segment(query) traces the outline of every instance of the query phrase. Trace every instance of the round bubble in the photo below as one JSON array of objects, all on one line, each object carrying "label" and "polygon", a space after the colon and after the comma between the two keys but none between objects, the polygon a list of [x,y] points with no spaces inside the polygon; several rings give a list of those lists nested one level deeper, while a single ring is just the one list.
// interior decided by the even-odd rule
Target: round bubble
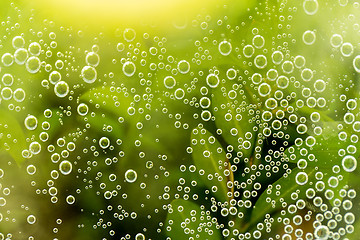
[{"label": "round bubble", "polygon": [[337,34],[333,34],[330,39],[330,42],[331,46],[337,48],[341,46],[343,42],[343,39],[341,35]]},{"label": "round bubble", "polygon": [[37,128],[38,122],[37,118],[35,116],[31,115],[30,115],[26,117],[24,122],[25,126],[28,130],[35,130]]},{"label": "round bubble", "polygon": [[178,71],[182,74],[185,74],[189,72],[190,70],[190,66],[189,62],[185,60],[181,60],[181,62],[180,60],[177,66]]},{"label": "round bubble", "polygon": [[64,81],[59,81],[54,87],[54,91],[56,95],[57,96],[61,98],[65,97],[67,96],[69,92],[69,88],[68,84]]},{"label": "round bubble", "polygon": [[342,45],[340,49],[340,51],[344,57],[348,57],[352,55],[354,50],[353,45],[350,43],[347,42],[343,44]]},{"label": "round bubble", "polygon": [[15,36],[12,40],[12,44],[15,49],[23,48],[25,44],[25,41],[23,37],[19,36]]},{"label": "round bubble", "polygon": [[126,171],[125,174],[125,180],[130,183],[132,183],[136,181],[137,179],[137,175],[136,171],[135,171],[131,169],[130,169]]},{"label": "round bubble", "polygon": [[360,73],[360,55],[357,55],[353,60],[353,66],[356,72]]},{"label": "round bubble", "polygon": [[71,173],[72,169],[72,164],[71,162],[67,160],[63,160],[59,165],[59,171],[64,175],[69,175]]},{"label": "round bubble", "polygon": [[128,61],[124,63],[122,69],[123,73],[127,76],[130,77],[134,75],[136,71],[136,67],[134,63],[130,61]]},{"label": "round bubble", "polygon": [[208,86],[212,88],[216,88],[219,85],[220,81],[218,76],[214,74],[209,74],[206,78],[206,82]]},{"label": "round bubble", "polygon": [[87,65],[95,67],[99,65],[100,59],[99,55],[97,53],[93,52],[89,52],[86,56],[86,63]]},{"label": "round bubble", "polygon": [[232,46],[231,43],[225,40],[221,42],[220,41],[218,48],[220,53],[224,56],[226,56],[230,54],[232,50]]},{"label": "round bubble", "polygon": [[306,45],[311,45],[315,43],[316,37],[315,32],[313,31],[308,30],[304,32],[302,37],[303,41]]},{"label": "round bubble", "polygon": [[252,40],[252,45],[253,43],[254,47],[259,49],[263,47],[265,43],[265,41],[264,37],[260,35],[255,35],[257,36],[254,36]]},{"label": "round bubble", "polygon": [[87,104],[83,103],[80,103],[77,108],[77,111],[79,115],[83,116],[87,115],[88,111],[88,107]]},{"label": "round bubble", "polygon": [[257,68],[262,69],[266,67],[267,65],[267,58],[263,55],[257,55],[254,60],[254,63]]},{"label": "round bubble", "polygon": [[110,146],[110,142],[109,138],[105,137],[101,137],[99,141],[99,146],[104,149],[108,148]]},{"label": "round bubble", "polygon": [[254,47],[251,45],[246,45],[243,49],[243,53],[246,58],[248,58],[252,57],[255,51]]},{"label": "round bubble", "polygon": [[57,71],[52,71],[49,76],[49,79],[50,83],[55,84],[60,81],[62,77],[60,73]]},{"label": "round bubble", "polygon": [[28,48],[29,53],[34,56],[39,56],[41,52],[41,47],[39,43],[38,42],[34,42],[30,44]]},{"label": "round bubble", "polygon": [[347,172],[353,172],[357,167],[357,162],[356,158],[350,155],[345,156],[342,160],[342,165],[343,169]]},{"label": "round bubble", "polygon": [[25,63],[28,57],[28,52],[27,50],[23,48],[20,48],[16,50],[14,54],[15,62],[20,65],[26,64]]},{"label": "round bubble", "polygon": [[3,65],[7,67],[12,65],[14,61],[14,57],[13,55],[9,53],[4,53],[1,59],[1,60],[3,64]]},{"label": "round bubble", "polygon": [[171,89],[175,87],[176,83],[176,82],[175,78],[171,76],[168,76],[164,78],[164,84],[166,88]]},{"label": "round bubble", "polygon": [[309,15],[313,15],[317,13],[319,6],[318,1],[316,0],[304,0],[303,4],[303,8],[306,14]]},{"label": "round bubble", "polygon": [[85,82],[90,84],[95,82],[97,78],[97,73],[95,68],[91,66],[87,66],[83,67],[83,68],[81,72],[81,75],[83,79]]},{"label": "round bubble", "polygon": [[29,224],[34,224],[36,221],[36,217],[33,215],[29,215],[27,218],[28,225]]},{"label": "round bubble", "polygon": [[28,72],[33,74],[38,72],[40,70],[41,64],[41,63],[38,57],[32,56],[33,57],[29,57],[26,62],[26,68]]}]

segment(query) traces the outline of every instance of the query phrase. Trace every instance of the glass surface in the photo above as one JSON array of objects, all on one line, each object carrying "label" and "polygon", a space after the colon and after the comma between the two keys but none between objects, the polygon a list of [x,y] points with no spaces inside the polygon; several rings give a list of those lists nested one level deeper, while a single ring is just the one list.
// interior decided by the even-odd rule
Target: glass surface
[{"label": "glass surface", "polygon": [[360,239],[359,172],[357,165],[360,155],[360,2],[349,0],[225,0],[221,1],[209,0],[135,0],[131,1],[97,0],[32,0],[2,1],[0,5],[0,239],[69,239],[73,240],[106,239],[228,240],[243,239],[293,240]]}]

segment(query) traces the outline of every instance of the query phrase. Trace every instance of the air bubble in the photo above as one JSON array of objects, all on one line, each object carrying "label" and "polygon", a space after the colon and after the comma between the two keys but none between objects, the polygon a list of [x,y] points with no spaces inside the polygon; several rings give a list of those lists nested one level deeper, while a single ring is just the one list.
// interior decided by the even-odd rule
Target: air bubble
[{"label": "air bubble", "polygon": [[90,84],[95,82],[97,78],[97,73],[95,68],[91,66],[87,66],[83,67],[83,68],[81,72],[81,75],[83,79],[85,82]]},{"label": "air bubble", "polygon": [[80,116],[86,116],[88,112],[88,106],[84,103],[80,103],[77,108],[77,111]]},{"label": "air bubble", "polygon": [[130,169],[126,171],[125,174],[125,180],[130,183],[132,183],[136,181],[137,179],[137,175],[136,171],[135,171],[131,169]]},{"label": "air bubble", "polygon": [[219,84],[220,81],[218,76],[214,74],[209,74],[206,78],[206,82],[208,86],[212,88],[216,88]]},{"label": "air bubble", "polygon": [[185,74],[189,72],[190,70],[190,66],[189,62],[186,61],[186,60],[183,60],[179,61],[179,62],[177,66],[178,71],[182,74]]},{"label": "air bubble", "polygon": [[99,141],[99,146],[104,149],[108,148],[110,146],[110,142],[109,138],[105,137],[101,137]]},{"label": "air bubble", "polygon": [[15,62],[20,65],[26,64],[25,63],[28,57],[28,52],[27,50],[23,48],[20,48],[16,50],[14,54]]},{"label": "air bubble", "polygon": [[26,68],[28,72],[33,74],[37,73],[40,69],[41,65],[40,59],[34,56],[33,56],[29,58],[28,58],[26,62]]},{"label": "air bubble", "polygon": [[306,14],[311,15],[313,15],[317,13],[319,5],[317,0],[304,0],[303,4],[303,8]]},{"label": "air bubble", "polygon": [[87,65],[94,67],[98,66],[100,61],[100,58],[98,54],[94,52],[89,52],[86,56],[85,60]]},{"label": "air bubble", "polygon": [[36,217],[33,215],[29,215],[27,218],[27,220],[28,224],[32,224],[31,225],[35,223],[36,221]]},{"label": "air bubble", "polygon": [[343,169],[347,172],[353,172],[357,167],[357,162],[356,158],[350,155],[345,156],[342,160],[342,165]]},{"label": "air bubble", "polygon": [[69,92],[69,88],[68,84],[64,81],[59,81],[54,87],[54,91],[56,95],[57,96],[61,98],[65,97],[67,96]]},{"label": "air bubble", "polygon": [[134,63],[130,61],[128,61],[124,63],[122,68],[123,72],[126,76],[130,77],[134,75],[136,71],[136,67]]},{"label": "air bubble", "polygon": [[176,82],[175,78],[171,76],[168,76],[164,78],[164,84],[166,88],[171,89],[175,87],[176,83]]},{"label": "air bubble", "polygon": [[218,48],[220,53],[224,56],[226,56],[230,54],[232,50],[232,46],[230,42],[223,40],[225,41],[220,42]]},{"label": "air bubble", "polygon": [[304,43],[307,45],[311,45],[314,44],[315,40],[316,40],[316,36],[314,31],[306,30],[308,31],[305,31],[302,38]]},{"label": "air bubble", "polygon": [[35,130],[37,127],[38,121],[36,117],[32,115],[30,115],[26,117],[24,122],[25,126],[28,130]]},{"label": "air bubble", "polygon": [[72,169],[72,164],[71,162],[67,160],[63,160],[59,165],[59,171],[64,175],[69,175],[71,173]]}]

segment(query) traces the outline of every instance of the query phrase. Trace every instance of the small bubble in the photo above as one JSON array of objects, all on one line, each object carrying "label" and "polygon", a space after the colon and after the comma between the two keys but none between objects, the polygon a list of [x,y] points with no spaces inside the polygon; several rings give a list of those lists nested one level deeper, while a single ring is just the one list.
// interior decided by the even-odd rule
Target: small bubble
[{"label": "small bubble", "polygon": [[209,74],[206,78],[206,82],[208,86],[212,88],[216,88],[219,85],[220,81],[218,76],[214,74]]},{"label": "small bubble", "polygon": [[67,96],[69,92],[69,88],[68,84],[64,81],[59,81],[54,87],[54,91],[56,95],[57,96],[62,98]]},{"label": "small bubble", "polygon": [[23,37],[19,36],[15,36],[12,40],[12,44],[15,49],[23,48],[25,44],[25,39],[24,41]]},{"label": "small bubble", "polygon": [[130,42],[134,40],[136,36],[136,34],[135,30],[130,28],[126,28],[123,33],[123,35],[124,39],[128,42]]},{"label": "small bubble", "polygon": [[83,79],[85,82],[90,84],[95,82],[97,78],[97,73],[95,68],[91,66],[87,66],[83,67],[83,68],[81,72],[81,75]]},{"label": "small bubble", "polygon": [[254,60],[254,63],[257,68],[262,69],[266,67],[267,65],[267,60],[265,56],[263,55],[257,55]]},{"label": "small bubble", "polygon": [[33,215],[29,215],[27,218],[27,222],[30,224],[34,224],[36,221],[36,217]]},{"label": "small bubble", "polygon": [[109,138],[105,137],[101,137],[103,138],[100,138],[99,142],[99,146],[104,149],[108,148],[110,146],[110,142]]},{"label": "small bubble", "polygon": [[306,14],[311,15],[313,15],[317,13],[319,5],[317,0],[305,0],[303,3],[303,8]]},{"label": "small bubble", "polygon": [[243,49],[243,53],[246,58],[248,58],[252,57],[255,51],[254,47],[251,45],[246,45]]},{"label": "small bubble", "polygon": [[265,45],[265,41],[264,37],[260,35],[256,35],[252,40],[252,45],[253,43],[254,47],[259,49],[263,47]]},{"label": "small bubble", "polygon": [[356,72],[360,73],[360,55],[357,55],[353,60],[353,66]]},{"label": "small bubble", "polygon": [[86,116],[88,112],[88,106],[84,103],[80,103],[77,108],[77,111],[80,116]]},{"label": "small bubble", "polygon": [[130,183],[132,183],[136,181],[137,179],[137,174],[134,170],[130,169],[126,171],[125,174],[125,180]]},{"label": "small bubble", "polygon": [[87,65],[95,67],[99,65],[100,59],[99,55],[97,53],[93,52],[89,52],[86,56],[86,59],[85,60]]},{"label": "small bubble", "polygon": [[6,53],[2,56],[1,60],[4,66],[8,67],[12,65],[14,61],[14,57],[13,55],[9,53]]},{"label": "small bubble", "polygon": [[72,163],[66,160],[63,160],[59,165],[59,171],[64,175],[69,175],[71,173],[72,169]]},{"label": "small bubble", "polygon": [[333,34],[330,39],[330,42],[331,46],[337,48],[341,46],[343,42],[343,39],[341,35],[337,34]]},{"label": "small bubble", "polygon": [[316,37],[315,32],[313,31],[308,30],[306,31],[305,31],[302,37],[303,41],[306,45],[311,45],[315,43]]},{"label": "small bubble", "polygon": [[26,117],[24,122],[25,126],[28,130],[35,130],[37,127],[38,121],[36,117],[32,115],[30,115]]},{"label": "small bubble", "polygon": [[66,198],[66,202],[70,205],[74,204],[75,202],[75,197],[72,195],[68,195]]},{"label": "small bubble", "polygon": [[179,62],[177,66],[178,71],[183,74],[185,74],[189,72],[190,70],[190,66],[189,62],[186,61],[186,60],[183,60],[179,61]]},{"label": "small bubble", "polygon": [[356,158],[350,155],[345,156],[342,160],[342,165],[343,169],[347,172],[353,172],[357,167],[357,162]]},{"label": "small bubble", "polygon": [[39,56],[41,52],[41,47],[39,43],[38,42],[34,42],[30,44],[28,48],[29,53],[34,56]]},{"label": "small bubble", "polygon": [[164,84],[166,88],[171,89],[174,87],[175,87],[176,83],[176,82],[175,78],[171,76],[168,76],[164,78]]},{"label": "small bubble", "polygon": [[49,76],[49,80],[51,84],[55,84],[60,81],[62,77],[60,73],[57,71],[52,71]]},{"label": "small bubble", "polygon": [[39,71],[41,66],[41,62],[40,62],[39,58],[38,58],[34,56],[33,56],[29,58],[28,58],[26,62],[26,68],[29,73],[33,73],[33,74],[38,72]]},{"label": "small bubble", "polygon": [[225,40],[221,42],[220,42],[218,47],[219,51],[223,56],[227,56],[231,53],[232,49],[232,47],[231,43]]},{"label": "small bubble", "polygon": [[28,53],[26,49],[22,48],[20,48],[16,50],[14,54],[15,62],[20,65],[26,64],[25,63],[28,57]]},{"label": "small bubble", "polygon": [[136,67],[134,63],[130,61],[128,61],[124,63],[122,68],[123,72],[126,76],[130,77],[134,75],[136,71]]},{"label": "small bubble", "polygon": [[352,55],[354,50],[353,45],[350,43],[347,42],[343,44],[342,45],[340,49],[340,51],[344,57],[348,57]]}]

